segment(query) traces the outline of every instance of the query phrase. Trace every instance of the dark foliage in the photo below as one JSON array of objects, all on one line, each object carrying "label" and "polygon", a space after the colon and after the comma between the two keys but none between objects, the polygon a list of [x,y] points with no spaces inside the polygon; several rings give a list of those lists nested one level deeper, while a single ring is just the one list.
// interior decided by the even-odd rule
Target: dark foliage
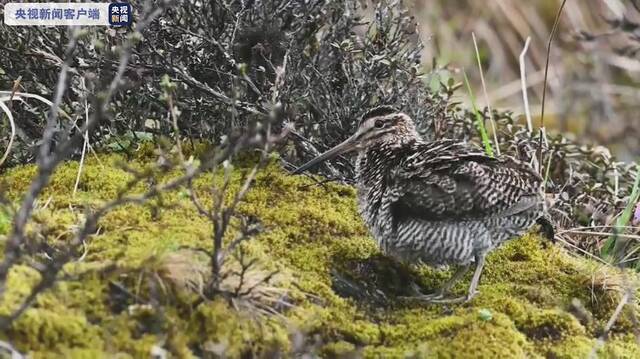
[{"label": "dark foliage", "polygon": [[[170,7],[143,32],[143,36],[134,48],[123,78],[123,89],[109,105],[108,120],[91,134],[92,143],[112,144],[120,142],[123,136],[135,138],[152,135],[174,136],[174,132],[162,94],[162,84],[169,80],[176,84],[174,104],[180,111],[178,126],[183,136],[193,139],[204,139],[216,142],[234,131],[240,131],[250,122],[266,116],[276,118],[277,127],[289,122],[295,126],[294,151],[287,151],[292,162],[301,162],[343,139],[352,131],[362,113],[372,106],[390,104],[399,107],[417,119],[438,119],[446,117],[447,94],[432,94],[424,84],[425,79],[420,62],[421,48],[414,21],[398,2],[381,2],[372,11],[358,2],[340,0],[275,1],[186,2]],[[20,91],[51,97],[70,34],[63,28],[25,28],[0,25],[0,88],[10,88],[21,75]],[[84,122],[84,99],[101,95],[92,92],[93,78],[107,79],[118,67],[118,44],[131,33],[126,29],[86,29],[75,51],[69,83],[71,90],[64,95],[62,108],[71,118],[60,118],[57,132],[74,131],[73,123]],[[19,142],[12,152],[11,163],[32,161],[43,129],[47,105],[31,100],[13,107],[18,123]],[[326,173],[344,178],[352,176],[352,169],[346,160],[338,168]],[[277,93],[272,93],[279,70],[283,86]],[[1,138],[7,138],[8,128],[0,127]],[[428,129],[433,124],[424,120],[422,130]]]}]

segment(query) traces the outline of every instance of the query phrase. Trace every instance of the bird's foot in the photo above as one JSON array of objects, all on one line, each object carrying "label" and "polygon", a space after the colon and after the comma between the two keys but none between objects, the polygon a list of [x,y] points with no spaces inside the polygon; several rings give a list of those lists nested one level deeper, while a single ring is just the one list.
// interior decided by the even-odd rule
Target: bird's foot
[{"label": "bird's foot", "polygon": [[473,291],[468,293],[465,297],[465,303],[470,302],[479,292],[476,290]]},{"label": "bird's foot", "polygon": [[414,300],[419,301],[430,302],[434,300],[438,300],[444,298],[444,294],[440,292],[434,292],[436,293],[428,294],[419,294],[411,296],[404,296],[400,297],[401,299],[408,300]]},{"label": "bird's foot", "polygon": [[402,299],[409,300],[413,300],[436,304],[453,304],[466,303],[472,300],[478,292],[476,291],[463,296],[455,297],[448,297],[444,294],[446,293],[438,292],[430,294],[406,297],[401,297]]},{"label": "bird's foot", "polygon": [[464,297],[447,297],[445,293],[439,291],[431,294],[425,294],[413,296],[400,297],[405,300],[426,302],[427,303],[435,303],[439,304],[456,303],[464,301]]},{"label": "bird's foot", "polygon": [[431,298],[426,300],[428,303],[439,304],[455,304],[464,303],[466,300],[466,296],[452,297],[447,297],[443,295],[439,295],[441,296],[435,296]]}]

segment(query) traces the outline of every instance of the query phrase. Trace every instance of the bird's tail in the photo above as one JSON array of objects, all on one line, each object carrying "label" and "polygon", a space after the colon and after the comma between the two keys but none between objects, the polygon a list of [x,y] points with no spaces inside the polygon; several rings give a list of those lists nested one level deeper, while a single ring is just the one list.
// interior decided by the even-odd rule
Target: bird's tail
[{"label": "bird's tail", "polygon": [[552,242],[555,243],[555,230],[553,225],[550,219],[547,215],[542,215],[544,216],[539,217],[536,222],[540,225],[540,232],[548,239]]}]

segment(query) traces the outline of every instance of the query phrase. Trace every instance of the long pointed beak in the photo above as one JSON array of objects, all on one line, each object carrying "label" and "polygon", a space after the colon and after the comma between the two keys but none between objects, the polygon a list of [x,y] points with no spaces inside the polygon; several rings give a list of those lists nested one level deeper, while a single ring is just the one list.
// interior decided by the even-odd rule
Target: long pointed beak
[{"label": "long pointed beak", "polygon": [[356,133],[343,142],[330,149],[299,167],[292,174],[299,174],[312,167],[322,162],[333,158],[339,155],[350,151],[356,148],[357,144],[357,140]]}]

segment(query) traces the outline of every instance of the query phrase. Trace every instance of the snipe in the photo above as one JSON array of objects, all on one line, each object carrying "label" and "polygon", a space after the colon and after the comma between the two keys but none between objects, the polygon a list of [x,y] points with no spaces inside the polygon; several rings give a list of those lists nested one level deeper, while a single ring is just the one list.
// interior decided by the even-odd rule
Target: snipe
[{"label": "snipe", "polygon": [[[538,222],[547,236],[553,237],[553,227],[546,218],[540,176],[526,165],[508,156],[493,158],[466,144],[450,140],[425,141],[420,138],[410,117],[390,107],[382,106],[369,111],[361,118],[357,131],[345,141],[298,168],[294,173],[300,173],[321,162],[350,151],[357,151],[356,173],[358,203],[362,217],[383,251],[403,261],[433,265],[459,265],[458,271],[435,293],[416,297],[431,302],[451,303],[470,300],[476,293],[487,253],[509,239],[522,234]],[[449,290],[474,264],[475,269],[467,294],[459,298],[446,297]]]}]

